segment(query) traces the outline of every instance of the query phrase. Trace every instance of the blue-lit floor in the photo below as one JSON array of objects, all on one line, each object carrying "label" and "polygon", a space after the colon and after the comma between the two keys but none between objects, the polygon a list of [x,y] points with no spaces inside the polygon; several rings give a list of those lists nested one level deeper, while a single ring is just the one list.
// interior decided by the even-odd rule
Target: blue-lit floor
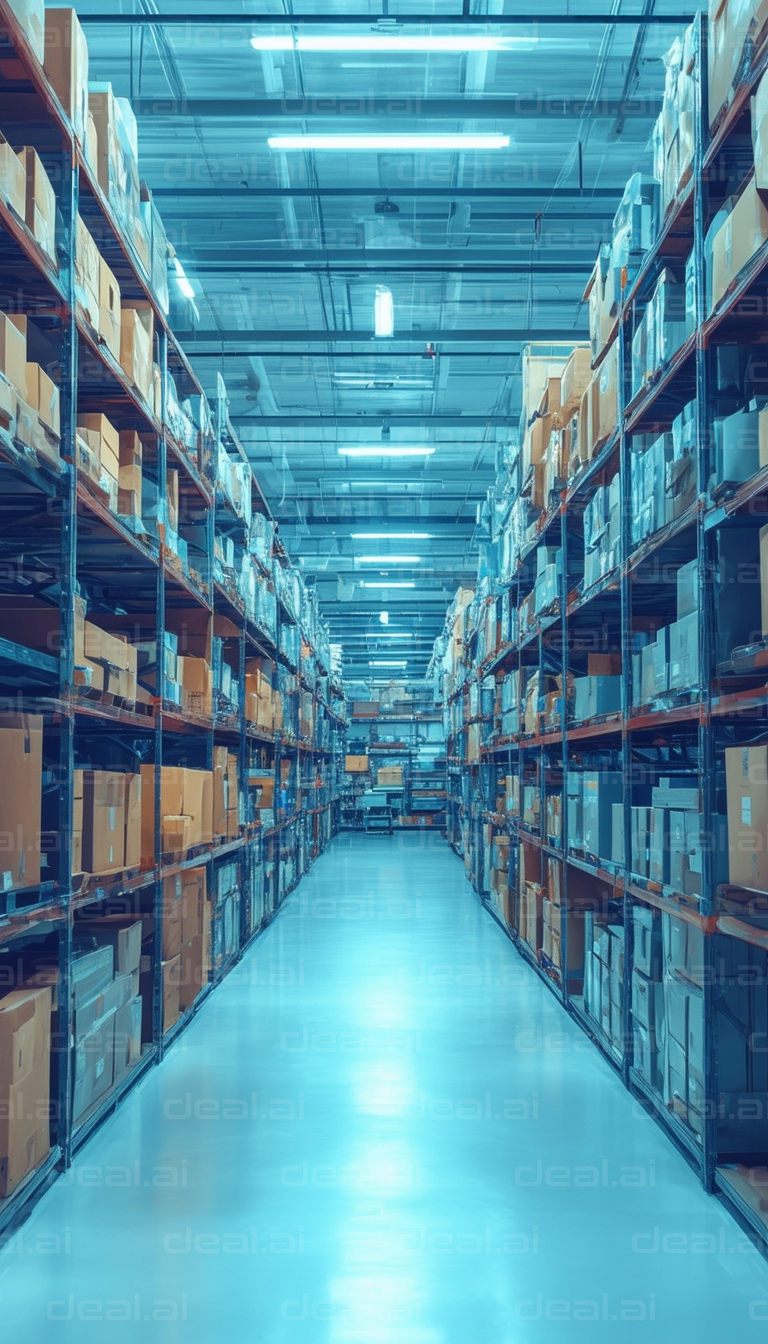
[{"label": "blue-lit floor", "polygon": [[343,835],[319,861],[255,949],[212,998],[169,1055],[80,1155],[72,1172],[49,1192],[0,1260],[0,1341],[4,1344],[114,1344],[120,1341],[172,1344],[518,1344],[522,1341],[653,1341],[662,1344],[764,1344],[768,1337],[768,1267],[564,1013],[474,897],[455,858],[440,840]]}]

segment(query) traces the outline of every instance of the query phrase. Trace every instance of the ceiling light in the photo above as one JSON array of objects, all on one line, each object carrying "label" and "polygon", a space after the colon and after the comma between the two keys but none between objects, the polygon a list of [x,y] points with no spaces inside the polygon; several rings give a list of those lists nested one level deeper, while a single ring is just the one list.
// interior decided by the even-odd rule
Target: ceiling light
[{"label": "ceiling light", "polygon": [[410,555],[390,555],[386,556],[376,555],[357,556],[356,558],[359,563],[365,563],[378,564],[382,566],[404,564],[410,565],[420,563],[421,557]]},{"label": "ceiling light", "polygon": [[422,134],[418,133],[390,134],[335,135],[329,134],[283,135],[268,137],[269,148],[282,152],[294,150],[365,151],[408,151],[427,150],[440,151],[482,149],[490,150],[507,148],[510,143],[509,135],[498,132],[482,133]]},{"label": "ceiling light", "polygon": [[381,624],[388,625],[389,621],[389,614],[387,610],[382,610],[379,615],[379,619]]},{"label": "ceiling light", "polygon": [[173,262],[174,266],[175,278],[180,291],[188,299],[194,300],[195,296],[195,291],[192,285],[186,276],[183,266],[178,257],[174,257]]},{"label": "ceiling light", "polygon": [[435,451],[434,447],[397,447],[380,445],[378,446],[352,447],[339,447],[337,451],[341,455],[352,457],[415,457],[432,455]]},{"label": "ceiling light", "polygon": [[537,43],[536,37],[509,37],[486,34],[455,35],[437,34],[392,34],[367,34],[363,35],[285,35],[252,36],[250,45],[257,51],[288,51],[328,53],[368,52],[373,53],[446,53],[483,52],[530,49]]},{"label": "ceiling light", "polygon": [[415,587],[415,582],[411,581],[367,581],[360,584],[361,587],[369,589],[407,589],[411,589]]},{"label": "ceiling light", "polygon": [[407,660],[369,660],[369,666],[374,667],[407,667]]},{"label": "ceiling light", "polygon": [[373,634],[373,639],[382,639],[386,638],[391,639],[411,639],[415,637],[412,632],[404,632],[400,633],[391,631],[378,631]]},{"label": "ceiling light", "polygon": [[351,534],[351,539],[417,539],[421,540],[430,538],[432,534],[424,532],[359,532]]},{"label": "ceiling light", "polygon": [[394,329],[394,314],[393,297],[390,290],[382,286],[377,286],[375,291],[374,314],[374,333],[376,337],[384,338],[392,337]]}]

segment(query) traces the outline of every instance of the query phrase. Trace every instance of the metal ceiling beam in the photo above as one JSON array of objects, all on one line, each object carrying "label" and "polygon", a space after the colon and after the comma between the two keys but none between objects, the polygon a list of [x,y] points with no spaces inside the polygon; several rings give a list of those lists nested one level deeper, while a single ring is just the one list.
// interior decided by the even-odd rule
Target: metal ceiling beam
[{"label": "metal ceiling beam", "polygon": [[662,90],[657,95],[639,96],[629,100],[548,95],[529,98],[427,98],[359,96],[336,96],[295,98],[192,98],[174,99],[145,97],[132,99],[132,105],[137,118],[154,120],[179,118],[244,120],[250,118],[279,122],[295,119],[319,118],[343,120],[376,118],[379,131],[382,124],[379,118],[386,117],[387,123],[417,117],[427,120],[474,121],[547,120],[594,118],[653,119],[658,115],[662,104]]},{"label": "metal ceiling beam", "polygon": [[[328,26],[373,27],[386,14],[362,13],[259,13],[247,14],[226,12],[222,13],[214,10],[190,15],[186,13],[163,14],[149,13],[77,12],[80,22],[85,25],[152,27],[241,27],[250,31],[258,24],[274,28],[301,26]],[[453,13],[397,14],[398,25],[412,27],[466,27],[565,26],[592,24],[602,27],[619,26],[646,26],[650,25],[685,26],[694,21],[696,13],[657,14],[605,13],[594,12],[494,14],[474,15],[458,11]]]},{"label": "metal ceiling beam", "polygon": [[[225,263],[194,259],[186,268],[193,275],[225,275],[236,278],[240,275],[254,273],[283,274],[319,273],[326,275],[336,270],[358,276],[372,269],[378,274],[450,274],[537,275],[564,278],[590,276],[594,265],[593,259],[578,263],[571,261],[534,262],[526,261],[461,262],[449,253],[444,260],[435,264],[420,255],[423,250],[408,252],[409,260],[392,263],[392,251],[367,249],[327,251],[307,249],[295,253],[295,261],[288,265],[277,262],[265,249],[258,258],[243,259],[233,255],[234,247],[221,251],[233,259]],[[284,250],[275,254],[283,258],[291,254]],[[430,249],[427,254],[433,257],[440,254]]]},{"label": "metal ceiling beam", "polygon": [[[384,338],[374,336],[374,331],[316,330],[287,329],[281,330],[196,329],[175,331],[176,338],[193,354],[199,345],[237,345],[243,353],[254,353],[253,347],[271,344],[376,342],[380,354],[389,355]],[[532,340],[567,343],[574,340],[573,326],[554,328],[499,328],[485,329],[463,328],[447,329],[428,327],[407,332],[398,331],[397,340],[426,344],[451,344],[461,341],[469,343],[520,343]]]},{"label": "metal ceiling beam", "polygon": [[462,426],[469,427],[501,426],[506,425],[515,426],[519,425],[519,415],[479,415],[404,413],[391,414],[382,411],[376,414],[344,415],[331,414],[319,415],[286,415],[266,416],[255,412],[251,414],[231,414],[230,418],[235,424],[248,423],[258,423],[268,429],[272,427],[346,427],[363,428],[367,426],[380,428],[384,419],[393,427],[430,425],[436,427]]},{"label": "metal ceiling beam", "polygon": [[[422,351],[390,349],[366,349],[359,351],[333,351],[331,357],[334,361],[347,360],[360,360],[372,358],[409,359],[423,359]],[[288,352],[262,349],[202,351],[193,346],[189,353],[194,360],[250,357],[256,354],[266,360],[283,358]],[[456,350],[451,348],[449,352],[452,358],[491,360],[506,358],[520,353],[520,346],[511,345],[503,351],[491,351],[483,348],[472,350]],[[316,349],[306,350],[291,348],[290,354],[292,358],[316,359],[324,353]],[[569,340],[576,341],[583,339],[578,329],[569,330]],[[538,331],[532,329],[526,337],[526,341],[543,339]]]},{"label": "metal ceiling beam", "polygon": [[624,190],[624,185],[583,190],[579,188],[549,186],[542,183],[535,186],[464,186],[460,187],[400,186],[386,188],[379,186],[362,185],[351,187],[309,186],[242,186],[234,187],[203,184],[196,186],[158,186],[152,188],[153,197],[159,199],[193,199],[198,200],[239,198],[244,201],[253,198],[354,198],[359,197],[384,198],[419,198],[443,200],[482,198],[514,200],[580,201],[586,203],[596,200],[620,201]]}]

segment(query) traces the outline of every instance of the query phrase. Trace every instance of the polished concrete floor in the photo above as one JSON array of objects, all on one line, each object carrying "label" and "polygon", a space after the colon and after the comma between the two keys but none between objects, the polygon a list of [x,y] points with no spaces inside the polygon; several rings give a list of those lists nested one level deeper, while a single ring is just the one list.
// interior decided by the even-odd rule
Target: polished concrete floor
[{"label": "polished concrete floor", "polygon": [[768,1337],[768,1267],[570,1021],[475,898],[456,859],[439,839],[425,846],[418,836],[341,836],[320,860],[254,950],[211,999],[172,1051],[79,1156],[72,1172],[49,1192],[0,1260],[0,1344],[161,1344],[508,1344],[592,1341],[674,1344],[764,1344]]}]

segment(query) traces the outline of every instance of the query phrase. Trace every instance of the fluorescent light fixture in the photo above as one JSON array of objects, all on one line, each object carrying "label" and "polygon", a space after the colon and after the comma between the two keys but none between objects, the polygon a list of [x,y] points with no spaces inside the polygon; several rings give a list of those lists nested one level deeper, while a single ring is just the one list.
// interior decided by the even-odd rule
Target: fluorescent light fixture
[{"label": "fluorescent light fixture", "polygon": [[253,35],[251,45],[256,51],[289,51],[327,53],[347,53],[354,52],[394,54],[405,53],[431,53],[462,54],[466,52],[487,52],[530,49],[538,42],[535,37],[509,37],[486,34],[453,35],[437,34],[371,34],[361,35],[269,35],[265,36]]},{"label": "fluorescent light fixture", "polygon": [[386,626],[389,622],[389,614],[387,610],[382,610],[379,615],[380,623]]},{"label": "fluorescent light fixture", "polygon": [[374,639],[394,639],[398,640],[403,639],[410,639],[414,638],[413,632],[405,632],[399,633],[392,631],[382,631],[374,633]]},{"label": "fluorescent light fixture", "polygon": [[407,667],[407,660],[369,660],[369,666],[374,667]]},{"label": "fluorescent light fixture", "polygon": [[383,338],[392,337],[394,329],[394,312],[393,297],[389,289],[383,286],[377,286],[375,291],[374,312],[374,333],[376,337]]},{"label": "fluorescent light fixture", "polygon": [[356,558],[359,563],[368,563],[381,565],[383,569],[388,565],[408,565],[420,563],[421,557],[410,555],[392,555],[388,556],[374,555],[358,556]]},{"label": "fluorescent light fixture", "polygon": [[402,589],[410,589],[416,587],[415,582],[411,581],[367,581],[360,584],[361,587],[369,589],[393,589],[397,588]]},{"label": "fluorescent light fixture", "polygon": [[358,458],[363,457],[418,457],[434,455],[435,447],[403,447],[378,445],[376,446],[354,447],[339,447],[337,451],[339,455]]},{"label": "fluorescent light fixture", "polygon": [[424,532],[360,532],[351,534],[352,539],[376,540],[381,539],[404,540],[419,540],[430,539],[432,534]]},{"label": "fluorescent light fixture", "polygon": [[283,135],[268,137],[269,148],[280,152],[318,150],[353,152],[357,151],[406,152],[412,151],[493,150],[508,148],[511,136],[500,132],[476,133],[467,132],[438,134],[408,133],[347,135],[343,134],[325,134]]}]

